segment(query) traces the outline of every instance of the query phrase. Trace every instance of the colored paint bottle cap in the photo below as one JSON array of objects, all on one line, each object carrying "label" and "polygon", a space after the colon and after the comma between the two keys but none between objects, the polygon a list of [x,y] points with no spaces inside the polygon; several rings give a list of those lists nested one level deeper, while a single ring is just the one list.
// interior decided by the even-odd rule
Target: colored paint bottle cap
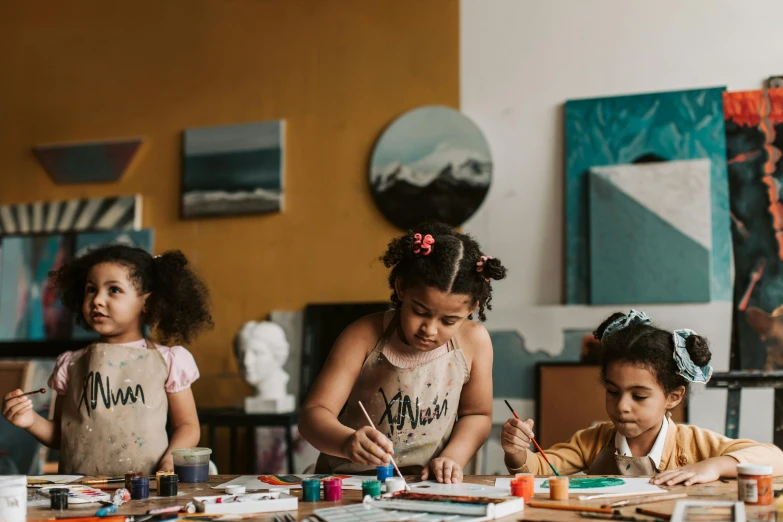
[{"label": "colored paint bottle cap", "polygon": [[390,477],[394,476],[394,468],[392,464],[381,466],[377,466],[376,470],[377,480],[383,483]]},{"label": "colored paint bottle cap", "polygon": [[362,496],[369,496],[373,498],[379,497],[381,494],[381,482],[377,480],[365,480],[362,484]]},{"label": "colored paint bottle cap", "polygon": [[323,480],[324,492],[324,500],[333,502],[342,500],[342,480],[339,478],[331,478]]},{"label": "colored paint bottle cap", "polygon": [[321,496],[320,492],[321,484],[320,480],[316,479],[304,479],[302,482],[302,491],[303,489],[302,500],[304,502],[317,502],[321,500]]},{"label": "colored paint bottle cap", "polygon": [[68,496],[69,490],[65,488],[54,488],[49,490],[50,500],[50,508],[53,510],[63,510],[68,509]]},{"label": "colored paint bottle cap", "polygon": [[399,491],[405,490],[405,481],[400,477],[389,477],[385,483],[386,489],[386,493],[393,493]]}]

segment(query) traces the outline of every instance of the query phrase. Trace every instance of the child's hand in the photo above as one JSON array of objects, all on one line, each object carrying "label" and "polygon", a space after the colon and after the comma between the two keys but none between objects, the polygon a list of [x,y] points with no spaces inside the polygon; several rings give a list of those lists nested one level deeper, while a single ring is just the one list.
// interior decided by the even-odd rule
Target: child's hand
[{"label": "child's hand", "polygon": [[650,481],[653,484],[659,485],[664,484],[668,486],[684,483],[683,485],[688,486],[696,484],[712,482],[718,480],[721,476],[723,468],[717,458],[711,458],[698,463],[692,464],[679,468],[665,471],[653,477]]},{"label": "child's hand", "polygon": [[347,458],[353,462],[358,464],[376,466],[385,465],[390,463],[391,459],[390,455],[394,453],[393,446],[390,440],[380,432],[368,426],[365,426],[355,432],[346,442],[344,446],[344,452]]},{"label": "child's hand", "polygon": [[427,480],[430,475],[430,468],[436,479],[437,482],[449,484],[462,482],[463,478],[463,473],[460,465],[451,459],[443,457],[432,459],[427,466],[422,470],[421,477],[422,480]]},{"label": "child's hand", "polygon": [[25,429],[32,427],[35,422],[36,414],[33,410],[32,401],[27,397],[22,397],[23,390],[17,389],[4,396],[2,412],[4,417],[14,426]]},{"label": "child's hand", "polygon": [[505,453],[509,455],[514,455],[528,448],[531,441],[534,436],[533,429],[534,422],[531,418],[523,422],[515,418],[511,418],[504,424],[501,435],[501,446]]}]

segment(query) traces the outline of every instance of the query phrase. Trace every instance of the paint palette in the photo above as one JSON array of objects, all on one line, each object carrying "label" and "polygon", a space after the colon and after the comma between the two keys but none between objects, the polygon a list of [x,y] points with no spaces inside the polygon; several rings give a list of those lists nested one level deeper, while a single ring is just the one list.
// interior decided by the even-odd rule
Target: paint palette
[{"label": "paint palette", "polygon": [[70,504],[82,504],[104,502],[111,502],[111,495],[107,492],[87,486],[78,484],[58,484],[44,486],[40,488],[44,494],[48,495],[50,489],[69,489],[68,500]]},{"label": "paint palette", "polygon": [[366,503],[379,508],[393,510],[482,517],[488,519],[501,518],[524,510],[524,499],[517,497],[489,497],[466,495],[446,495],[408,491],[401,491],[389,495],[385,495],[377,499],[368,499]]},{"label": "paint palette", "polygon": [[347,506],[321,509],[315,509],[314,514],[325,522],[399,522],[406,521],[429,522],[474,522],[487,520],[487,517],[477,517],[458,515],[447,515],[434,513],[402,511],[378,508],[368,504],[356,504]]}]

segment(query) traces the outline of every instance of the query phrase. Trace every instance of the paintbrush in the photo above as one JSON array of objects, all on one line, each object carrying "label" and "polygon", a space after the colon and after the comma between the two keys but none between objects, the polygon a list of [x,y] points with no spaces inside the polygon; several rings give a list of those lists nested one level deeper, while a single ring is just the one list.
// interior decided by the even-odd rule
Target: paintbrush
[{"label": "paintbrush", "polygon": [[643,508],[637,508],[636,513],[644,515],[653,517],[657,517],[661,519],[670,520],[671,518],[671,514],[664,513],[645,509]]},{"label": "paintbrush", "polygon": [[560,510],[585,512],[596,513],[603,513],[612,514],[613,510],[610,508],[597,507],[569,504],[564,504],[540,502],[531,500],[527,505],[532,508],[540,508]]},{"label": "paintbrush", "polygon": [[[536,438],[530,437],[533,443],[539,452],[550,467],[556,476],[560,476],[557,471],[548,459],[544,452],[535,439]],[[507,400],[504,401],[516,419],[522,421]]]},{"label": "paintbrush", "polygon": [[[412,490],[408,485],[403,475],[400,471],[393,457],[390,454],[390,459],[395,469],[402,479],[405,485],[405,490],[410,491]],[[369,415],[363,405],[361,401],[357,401],[370,425],[374,429],[376,429]]]},{"label": "paintbrush", "polygon": [[27,392],[20,395],[18,396],[24,396],[36,394],[41,393],[41,394],[45,394],[46,393],[46,389],[44,388],[40,388],[40,389],[33,391]]},{"label": "paintbrush", "polygon": [[659,502],[684,498],[688,496],[686,493],[675,493],[677,494],[660,495],[662,496],[639,498],[622,500],[612,503],[603,505],[602,507],[620,507],[641,505],[649,503]]}]

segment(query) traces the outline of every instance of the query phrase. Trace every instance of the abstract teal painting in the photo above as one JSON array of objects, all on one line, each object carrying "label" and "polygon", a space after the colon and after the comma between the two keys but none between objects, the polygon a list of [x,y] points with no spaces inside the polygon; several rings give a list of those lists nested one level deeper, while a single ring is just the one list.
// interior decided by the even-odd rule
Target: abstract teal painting
[{"label": "abstract teal painting", "polygon": [[184,132],[182,194],[182,214],[185,218],[281,212],[283,205],[284,121],[267,121],[263,122],[189,129]]},{"label": "abstract teal painting", "polygon": [[731,247],[726,150],[722,97],[723,88],[703,89],[569,101],[565,104],[566,146],[565,200],[566,206],[566,304],[590,304],[589,173],[592,167],[677,160],[710,159],[711,226],[712,235],[710,299],[718,301],[732,300]]}]

